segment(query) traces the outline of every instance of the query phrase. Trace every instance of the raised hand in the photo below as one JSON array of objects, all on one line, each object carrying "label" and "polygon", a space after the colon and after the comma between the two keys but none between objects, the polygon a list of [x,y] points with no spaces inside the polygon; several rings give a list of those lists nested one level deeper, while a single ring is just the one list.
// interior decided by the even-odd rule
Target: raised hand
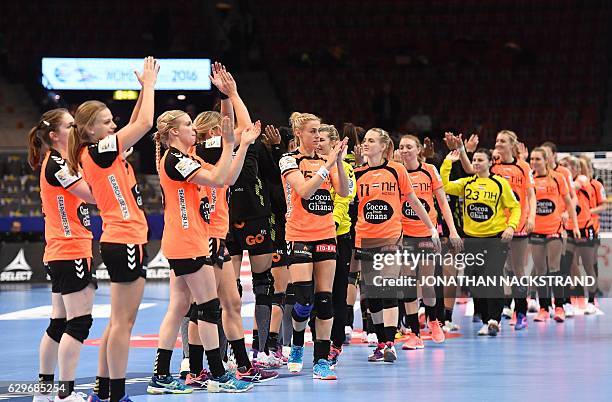
[{"label": "raised hand", "polygon": [[355,158],[355,162],[356,166],[362,165],[364,162],[364,158],[362,152],[362,146],[360,145],[355,145],[353,151]]},{"label": "raised hand", "polygon": [[456,149],[453,149],[446,157],[446,159],[448,159],[452,161],[453,163],[459,160],[460,158],[460,151]]},{"label": "raised hand", "polygon": [[518,150],[518,158],[524,161],[527,161],[529,153],[528,154],[528,150],[526,146],[523,142],[518,142],[517,146]]},{"label": "raised hand", "polygon": [[346,157],[347,151],[348,137],[345,137],[340,143],[335,145],[340,145],[340,149],[337,155],[337,163],[341,164],[344,159],[345,155]]},{"label": "raised hand", "polygon": [[242,133],[241,138],[241,144],[246,145],[252,144],[259,136],[261,133],[261,122],[258,120],[245,129]]},{"label": "raised hand", "polygon": [[460,148],[462,144],[460,137],[456,136],[451,132],[445,132],[444,137],[444,141],[447,146],[449,150],[454,150]]},{"label": "raised hand", "polygon": [[281,143],[281,136],[279,130],[272,125],[268,125],[265,127],[265,131],[263,134],[263,138],[262,140],[265,144],[270,145],[277,145]]},{"label": "raised hand", "polygon": [[477,148],[479,141],[478,135],[473,133],[465,143],[465,150],[468,152],[474,152]]},{"label": "raised hand", "polygon": [[144,59],[144,64],[142,73],[139,74],[137,71],[134,71],[137,79],[142,87],[149,86],[155,87],[154,86],[156,82],[160,67],[155,58],[149,56]]},{"label": "raised hand", "polygon": [[393,155],[393,161],[400,163],[403,163],[403,159],[401,155],[399,150],[394,150]]},{"label": "raised hand", "polygon": [[222,93],[227,96],[237,93],[237,86],[235,81],[231,75],[221,63],[215,62],[211,67],[213,73],[209,77],[213,85]]},{"label": "raised hand", "polygon": [[233,121],[230,120],[229,117],[225,116],[222,120],[221,125],[221,135],[224,141],[225,142],[234,144],[233,143],[235,142],[234,127]]},{"label": "raised hand", "polygon": [[426,158],[432,158],[435,154],[434,144],[429,137],[425,137],[424,141],[423,152],[423,156]]}]

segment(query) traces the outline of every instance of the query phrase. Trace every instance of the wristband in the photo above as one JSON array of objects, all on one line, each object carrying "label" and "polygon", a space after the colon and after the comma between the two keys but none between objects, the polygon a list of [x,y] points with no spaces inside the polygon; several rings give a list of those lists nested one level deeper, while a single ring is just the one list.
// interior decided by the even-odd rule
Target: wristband
[{"label": "wristband", "polygon": [[229,96],[228,96],[222,92],[219,91],[219,94],[220,100],[224,100],[229,99]]},{"label": "wristband", "polygon": [[432,237],[434,236],[439,237],[439,232],[438,234],[437,228],[432,227],[431,229],[430,227],[430,232]]},{"label": "wristband", "polygon": [[323,180],[326,180],[329,176],[329,171],[325,166],[321,166],[317,172],[316,174],[320,176]]},{"label": "wristband", "polygon": [[460,145],[462,146],[457,149],[460,151],[461,153],[461,151],[465,152],[465,145]]}]

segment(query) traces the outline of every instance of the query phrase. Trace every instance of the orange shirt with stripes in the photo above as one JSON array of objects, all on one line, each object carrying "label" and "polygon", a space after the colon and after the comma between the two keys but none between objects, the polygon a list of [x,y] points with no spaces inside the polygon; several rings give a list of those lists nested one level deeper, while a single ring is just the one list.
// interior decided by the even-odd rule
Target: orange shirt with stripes
[{"label": "orange shirt with stripes", "polygon": [[80,161],[83,171],[84,178],[90,186],[100,212],[103,221],[101,242],[125,244],[145,244],[147,240],[148,225],[142,206],[142,200],[133,168],[122,156],[120,152],[120,138],[114,134],[106,137],[98,142],[85,147],[80,154]]},{"label": "orange shirt with stripes", "polygon": [[563,175],[551,170],[547,175],[539,176],[535,176],[536,212],[535,227],[533,232],[537,234],[548,235],[557,234],[561,232],[562,226],[562,219],[561,215],[564,210],[565,201],[563,197],[568,194],[569,190]]},{"label": "orange shirt with stripes", "polygon": [[[499,176],[503,177],[509,182],[516,199],[520,202],[521,213],[517,230],[517,234],[525,231],[525,226],[529,212],[529,204],[527,198],[528,190],[534,187],[534,179],[529,164],[524,161],[516,159],[508,163],[498,161],[491,167],[491,172]],[[511,216],[507,210],[505,212],[507,217]]]},{"label": "orange shirt with stripes", "polygon": [[399,240],[402,235],[402,223],[401,214],[403,203],[407,200],[410,193],[414,192],[412,184],[406,169],[402,164],[392,161],[385,161],[382,165],[374,167],[365,165],[355,169],[355,174],[357,186],[358,216],[355,229],[356,233],[355,246],[361,249],[366,239],[376,239]]},{"label": "orange shirt with stripes", "polygon": [[70,174],[67,164],[58,151],[53,149],[47,152],[41,165],[40,184],[40,193],[45,225],[45,238],[46,244],[43,258],[43,262],[70,260],[92,257],[92,236],[89,208],[84,201],[69,192],[69,188],[78,183],[82,178],[80,174],[76,175]]},{"label": "orange shirt with stripes", "polygon": [[[606,202],[607,197],[604,185],[599,181],[595,179],[590,179],[590,182],[595,192],[595,206],[599,206]],[[594,230],[598,233],[600,228],[600,218],[599,214],[592,214]]]},{"label": "orange shirt with stripes", "polygon": [[201,210],[200,186],[190,181],[202,168],[202,164],[198,159],[185,154],[171,146],[164,154],[160,161],[160,184],[163,192],[164,208],[164,227],[161,246],[163,254],[169,259],[185,259],[210,255],[209,244],[209,229]]},{"label": "orange shirt with stripes", "polygon": [[[415,193],[427,211],[431,221],[436,228],[437,226],[437,212],[434,203],[434,192],[443,187],[441,178],[435,166],[427,163],[420,163],[417,169],[413,170],[407,170],[412,187]],[[403,234],[412,237],[430,237],[431,233],[427,226],[418,217],[407,201],[404,201],[402,207],[402,222]]]},{"label": "orange shirt with stripes", "polygon": [[319,168],[325,165],[325,160],[317,155],[311,157],[302,154],[297,150],[286,154],[280,159],[279,163],[287,207],[286,220],[286,230],[285,237],[287,241],[314,241],[335,238],[336,234],[333,216],[333,201],[330,191],[332,187],[332,176],[337,182],[338,174],[335,166],[331,169],[329,175],[309,199],[302,199],[287,180],[287,176],[295,172],[301,173],[306,181],[318,173]]}]

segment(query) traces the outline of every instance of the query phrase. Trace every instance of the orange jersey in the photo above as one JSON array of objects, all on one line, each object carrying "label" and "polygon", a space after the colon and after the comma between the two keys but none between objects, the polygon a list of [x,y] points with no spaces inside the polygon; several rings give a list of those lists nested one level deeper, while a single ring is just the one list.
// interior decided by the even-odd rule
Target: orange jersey
[{"label": "orange jersey", "polygon": [[[607,198],[605,188],[601,182],[595,179],[590,179],[590,182],[594,190],[595,194],[595,206],[600,206],[605,202]],[[600,226],[600,219],[599,214],[592,214],[593,221],[594,227],[596,232],[599,232]]]},{"label": "orange jersey", "polygon": [[146,244],[147,238],[148,226],[142,206],[142,199],[133,169],[129,163],[122,157],[119,137],[114,134],[108,136],[96,143],[88,146],[81,151],[80,159],[84,178],[90,186],[100,212],[103,221],[101,242],[107,242],[125,244]]},{"label": "orange jersey", "polygon": [[[575,190],[574,182],[572,174],[569,169],[560,165],[558,165],[552,170],[562,175],[566,183],[566,184],[571,195],[571,190]],[[573,225],[570,219],[568,219],[565,224],[564,227],[566,231],[571,231]],[[565,211],[566,207],[562,210]]]},{"label": "orange jersey", "polygon": [[46,153],[41,167],[40,182],[40,192],[45,225],[45,236],[46,244],[43,259],[45,263],[51,261],[72,260],[92,257],[92,235],[90,227],[90,216],[88,207],[86,203],[68,191],[69,188],[77,183],[82,179],[80,175],[70,175],[66,162],[56,150],[52,149]]},{"label": "orange jersey", "polygon": [[565,180],[561,174],[551,170],[548,175],[540,176],[535,176],[536,211],[536,215],[534,233],[539,234],[547,235],[560,233],[562,228],[562,219],[561,215],[564,210],[565,201],[564,196],[568,194],[569,190]]},{"label": "orange jersey", "polygon": [[[527,199],[528,190],[534,187],[534,181],[529,164],[521,160],[515,160],[509,163],[497,162],[491,167],[491,172],[499,176],[503,177],[509,182],[516,199],[520,202],[521,212],[518,226],[517,227],[517,232],[523,232],[526,221],[529,214],[529,205]],[[509,216],[508,210],[505,215]]]},{"label": "orange jersey", "polygon": [[581,229],[594,226],[594,223],[590,209],[596,206],[596,197],[595,190],[586,176],[580,174],[575,181],[579,182],[581,187],[576,193],[578,201],[576,210],[578,222],[578,227]]},{"label": "orange jersey", "polygon": [[206,215],[201,212],[200,185],[189,182],[203,166],[198,159],[184,154],[175,148],[170,147],[160,161],[160,184],[163,192],[164,208],[164,228],[161,245],[163,254],[169,259],[183,259],[200,257],[209,255],[209,235],[208,226],[205,222]]},{"label": "orange jersey", "polygon": [[410,193],[414,192],[407,170],[402,164],[391,161],[385,161],[382,165],[375,167],[363,166],[355,169],[355,175],[357,183],[358,215],[355,229],[356,233],[355,246],[361,248],[363,239],[389,239],[398,240],[402,235],[402,221],[401,216],[402,206]]},{"label": "orange jersey", "polygon": [[[443,187],[440,176],[435,166],[425,163],[421,163],[416,170],[408,170],[408,175],[415,193],[427,211],[431,221],[436,228],[437,226],[437,212],[434,203],[434,192]],[[407,201],[404,201],[402,208],[402,222],[403,234],[412,237],[430,237],[431,233],[425,224],[420,220]]]},{"label": "orange jersey", "polygon": [[317,155],[313,157],[303,155],[297,150],[283,156],[279,162],[283,186],[287,205],[285,237],[287,241],[314,241],[335,238],[336,234],[333,216],[333,202],[331,194],[332,184],[331,180],[332,176],[337,177],[337,170],[335,166],[331,169],[329,177],[325,180],[309,199],[302,199],[286,180],[287,176],[294,172],[300,172],[307,181],[316,174],[320,167],[325,166],[325,160]]}]

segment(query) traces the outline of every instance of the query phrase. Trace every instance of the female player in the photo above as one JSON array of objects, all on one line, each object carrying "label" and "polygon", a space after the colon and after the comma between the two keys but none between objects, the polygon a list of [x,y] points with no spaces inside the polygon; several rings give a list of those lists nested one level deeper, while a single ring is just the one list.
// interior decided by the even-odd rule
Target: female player
[{"label": "female player", "polygon": [[346,140],[338,143],[330,151],[325,160],[315,153],[320,137],[319,130],[321,123],[317,116],[307,113],[294,112],[290,119],[292,129],[299,142],[298,149],[283,156],[279,163],[284,186],[287,205],[286,237],[290,261],[290,276],[293,283],[296,301],[293,312],[293,344],[288,363],[289,372],[300,372],[303,366],[304,332],[313,307],[316,310],[313,379],[333,380],[337,378],[328,361],[333,314],[332,289],[336,264],[336,252],[337,246],[333,216],[333,204],[330,191],[333,188],[339,196],[346,197],[349,193],[348,179],[342,164],[342,153],[346,146]]},{"label": "female player", "polygon": [[[490,240],[478,241],[471,239],[465,246],[466,251],[474,255],[484,256],[486,264],[479,266],[475,264],[467,269],[475,279],[482,276],[498,281],[502,274],[508,250],[507,243],[511,241],[520,218],[520,204],[516,199],[507,180],[491,173],[493,162],[491,152],[481,147],[474,153],[472,164],[475,175],[453,181],[449,180],[452,163],[460,159],[460,150],[455,150],[448,154],[441,167],[441,175],[445,191],[449,194],[464,197],[463,220],[466,237]],[[478,331],[478,335],[496,336],[500,329],[500,323],[504,299],[503,288],[498,285],[486,288],[472,287],[475,309],[481,313],[483,327]],[[510,216],[506,216],[505,209],[509,210]]]},{"label": "female player", "polygon": [[[53,388],[55,366],[59,363],[59,376],[58,399],[74,402],[83,402],[83,398],[74,392],[75,374],[83,341],[87,338],[92,322],[91,312],[96,285],[91,273],[92,241],[88,203],[95,204],[95,200],[80,174],[71,175],[66,164],[69,132],[75,122],[67,109],[53,109],[44,113],[37,124],[28,133],[28,162],[33,170],[40,168],[40,192],[45,223],[45,250],[43,261],[52,282],[52,309],[50,323],[40,343],[40,361],[39,380],[44,394],[50,393]],[[34,400],[47,401],[45,396],[36,396]]]},{"label": "female player", "polygon": [[[211,369],[211,378],[206,385],[209,392],[245,392],[252,388],[252,384],[237,379],[223,367],[220,351],[217,325],[221,317],[220,306],[214,272],[206,258],[210,255],[208,227],[205,220],[209,218],[206,208],[201,208],[199,186],[215,186],[224,184],[232,161],[232,152],[234,141],[233,125],[227,117],[220,123],[224,146],[217,166],[209,170],[203,169],[201,161],[188,155],[197,138],[190,117],[185,112],[173,110],[163,113],[157,120],[157,131],[155,135],[157,163],[164,200],[164,231],[162,239],[162,251],[168,259],[171,268],[170,301],[167,312],[161,326],[154,374],[147,389],[148,393],[156,394],[177,393],[190,393],[194,389],[186,387],[170,375],[170,359],[182,317],[189,308],[191,296],[196,300],[198,316],[198,331]],[[160,159],[161,145],[168,148]]]},{"label": "female player", "polygon": [[142,89],[128,125],[115,133],[116,126],[111,112],[104,103],[97,101],[87,101],[78,107],[75,116],[75,122],[70,131],[68,146],[68,164],[70,174],[76,175],[81,165],[84,179],[89,185],[96,200],[103,222],[103,230],[100,247],[102,259],[109,272],[111,284],[111,316],[100,347],[97,378],[92,399],[108,399],[110,390],[111,402],[131,400],[125,393],[125,376],[128,357],[130,336],[144,289],[146,273],[144,266],[144,247],[147,241],[148,226],[142,207],[142,201],[133,169],[122,155],[144,136],[153,125],[154,102],[154,87],[160,67],[154,58],[146,57],[142,74],[136,74]]},{"label": "female player", "polygon": [[[449,238],[453,248],[458,252],[461,248],[461,240],[455,227],[453,219],[438,171],[433,165],[424,162],[423,147],[419,139],[413,135],[405,135],[400,138],[399,151],[403,164],[407,170],[416,195],[428,212],[429,217],[434,226],[437,227],[437,213],[434,203],[434,196],[450,231]],[[420,249],[424,247],[429,253],[433,250],[429,241],[429,232],[425,223],[419,219],[409,204],[405,202],[402,208],[402,225],[405,244]],[[445,337],[437,317],[435,306],[436,300],[434,289],[423,287],[423,296],[427,317],[429,321],[428,325],[434,342],[439,343],[444,341]],[[418,320],[418,305],[416,299],[405,303],[408,323],[412,331],[408,340],[402,348],[407,349],[414,349],[423,344],[419,338],[420,328]],[[424,261],[419,267],[421,276],[430,276],[434,274],[435,264],[431,261]]]},{"label": "female player", "polygon": [[[432,223],[427,212],[414,192],[406,167],[392,160],[393,152],[393,144],[387,132],[379,128],[372,128],[366,134],[362,143],[363,153],[368,162],[355,170],[358,205],[358,220],[356,226],[356,256],[361,262],[361,272],[368,284],[371,283],[372,270],[365,267],[364,261],[371,263],[387,252],[395,253],[399,251],[402,233],[401,214],[403,203],[407,202],[427,228],[435,252],[440,252],[440,243],[437,229]],[[375,362],[381,361],[394,362],[397,358],[394,342],[398,319],[398,299],[396,289],[382,288],[384,299],[372,297],[373,286],[369,286],[367,291],[368,295],[368,306],[377,335],[378,344],[372,355],[368,356],[368,361]],[[385,277],[397,278],[399,274],[399,266],[384,267],[382,272]]]},{"label": "female player", "polygon": [[[336,270],[332,290],[332,295],[334,314],[331,336],[332,343],[328,360],[334,368],[342,351],[342,346],[345,340],[346,307],[347,291],[352,253],[352,243],[350,233],[351,219],[348,212],[350,204],[355,196],[356,186],[353,168],[348,162],[342,159],[342,165],[348,180],[349,193],[347,197],[341,197],[334,190],[330,190],[333,203],[333,216],[336,228],[337,250]],[[322,124],[319,129],[319,141],[317,151],[321,156],[327,156],[340,140],[338,130],[332,125]]]}]

